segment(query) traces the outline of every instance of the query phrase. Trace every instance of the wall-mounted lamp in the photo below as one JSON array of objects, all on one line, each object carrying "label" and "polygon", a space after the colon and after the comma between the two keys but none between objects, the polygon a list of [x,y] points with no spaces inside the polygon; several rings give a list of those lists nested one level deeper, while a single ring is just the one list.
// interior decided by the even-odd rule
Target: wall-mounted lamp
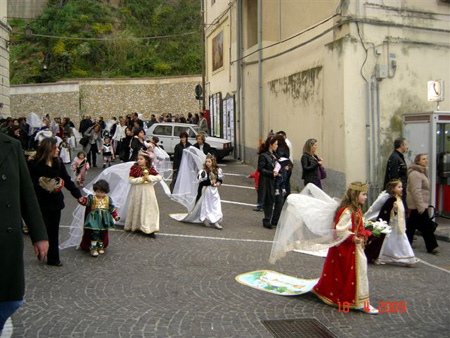
[{"label": "wall-mounted lamp", "polygon": [[50,53],[47,52],[45,55],[42,67],[43,70],[47,70],[49,66],[50,60]]}]

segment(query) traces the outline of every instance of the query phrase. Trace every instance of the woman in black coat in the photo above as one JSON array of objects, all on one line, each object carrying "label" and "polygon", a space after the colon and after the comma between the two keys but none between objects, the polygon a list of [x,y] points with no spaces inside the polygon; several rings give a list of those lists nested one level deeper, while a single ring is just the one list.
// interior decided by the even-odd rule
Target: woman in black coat
[{"label": "woman in black coat", "polygon": [[174,150],[173,167],[173,172],[172,181],[170,187],[170,188],[172,192],[176,182],[176,181],[183,154],[183,150],[191,146],[191,145],[188,141],[188,136],[187,132],[181,132],[180,135],[180,143],[176,145]]},{"label": "woman in black coat", "polygon": [[23,257],[24,245],[24,237],[22,233],[22,217],[28,227],[35,254],[43,261],[48,248],[47,234],[25,160],[19,141],[15,140],[0,131],[0,213],[2,217],[0,224],[0,246],[1,250],[0,261],[0,334],[6,321],[22,303],[25,289],[24,261]]},{"label": "woman in black coat", "polygon": [[318,143],[316,139],[311,138],[307,140],[304,146],[303,151],[303,155],[301,159],[301,163],[303,171],[302,174],[302,179],[304,179],[304,183],[305,187],[308,183],[312,183],[322,189],[322,187],[319,175],[319,166],[323,166],[323,159],[319,158],[316,154],[317,146],[318,148]]},{"label": "woman in black coat", "polygon": [[260,174],[258,190],[258,195],[261,199],[260,201],[264,206],[263,208],[264,212],[263,225],[265,228],[272,229],[272,226],[276,226],[281,212],[282,204],[282,200],[281,195],[276,199],[274,185],[274,180],[278,173],[274,171],[277,158],[275,154],[278,147],[278,140],[274,137],[269,137],[264,144],[261,145],[259,149],[258,166],[258,170]]},{"label": "woman in black coat", "polygon": [[147,150],[147,149],[144,143],[145,133],[145,131],[141,128],[136,128],[134,131],[134,136],[131,142],[131,147],[130,145],[131,151],[131,155],[129,160],[132,161],[137,161],[138,153],[142,150]]},{"label": "woman in black coat", "polygon": [[[49,242],[49,248],[47,258],[47,265],[62,266],[59,256],[59,226],[62,210],[65,206],[62,190],[63,186],[70,191],[73,197],[79,200],[82,196],[80,191],[75,185],[68,174],[65,167],[59,157],[59,150],[57,146],[57,142],[55,138],[45,138],[41,142],[33,159],[29,161],[28,166],[41,211],[47,231]],[[49,179],[55,179],[58,178],[60,183],[55,185],[55,181],[45,182]]]}]

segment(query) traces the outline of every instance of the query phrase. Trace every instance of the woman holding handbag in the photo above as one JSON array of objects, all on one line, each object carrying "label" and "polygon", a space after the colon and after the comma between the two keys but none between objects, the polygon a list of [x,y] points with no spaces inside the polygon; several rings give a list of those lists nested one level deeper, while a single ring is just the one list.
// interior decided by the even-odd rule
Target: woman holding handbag
[{"label": "woman holding handbag", "polygon": [[408,169],[407,194],[407,204],[410,211],[410,216],[407,225],[407,233],[408,239],[411,245],[416,229],[420,231],[425,242],[426,248],[428,253],[436,254],[439,253],[438,244],[434,235],[434,229],[431,223],[428,212],[430,193],[430,184],[428,178],[428,154],[418,154],[415,158],[414,163]]},{"label": "woman holding handbag", "polygon": [[303,155],[301,159],[302,169],[302,178],[304,179],[304,183],[305,187],[308,183],[312,183],[321,189],[322,189],[321,180],[322,179],[326,178],[326,173],[323,167],[323,159],[317,156],[316,153],[318,147],[318,143],[316,139],[311,138],[307,140],[303,148]]}]

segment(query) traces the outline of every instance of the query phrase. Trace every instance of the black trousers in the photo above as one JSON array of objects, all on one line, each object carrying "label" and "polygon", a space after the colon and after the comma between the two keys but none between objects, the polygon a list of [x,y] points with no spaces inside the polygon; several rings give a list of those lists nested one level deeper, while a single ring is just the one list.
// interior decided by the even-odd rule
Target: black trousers
[{"label": "black trousers", "polygon": [[277,225],[282,209],[284,200],[281,194],[274,196],[275,203],[266,203],[265,201],[263,208],[264,212],[263,225]]},{"label": "black trousers", "polygon": [[426,209],[423,214],[419,214],[417,209],[412,209],[407,224],[407,234],[409,242],[411,243],[414,236],[416,230],[419,230],[422,234],[426,247],[428,253],[439,246],[434,235],[430,222],[427,210]]},{"label": "black trousers", "polygon": [[[97,143],[93,143],[95,144],[91,144],[91,147],[89,152],[87,155],[87,159],[90,166],[96,166],[97,164],[97,154],[98,150]],[[91,159],[92,156],[92,161]]]},{"label": "black trousers", "polygon": [[60,263],[59,252],[59,227],[61,215],[61,210],[41,210],[46,227],[49,241],[49,248],[47,256],[47,263],[52,264],[56,264]]}]

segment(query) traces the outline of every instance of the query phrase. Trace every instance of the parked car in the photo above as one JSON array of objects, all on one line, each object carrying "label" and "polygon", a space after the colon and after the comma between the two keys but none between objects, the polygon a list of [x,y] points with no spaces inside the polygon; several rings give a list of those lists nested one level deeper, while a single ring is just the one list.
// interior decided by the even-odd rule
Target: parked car
[{"label": "parked car", "polygon": [[188,136],[188,141],[192,144],[196,144],[196,134],[205,134],[206,138],[206,143],[210,144],[213,155],[219,160],[232,153],[233,147],[229,140],[215,137],[208,136],[198,125],[182,123],[169,122],[167,123],[155,123],[147,130],[146,135],[149,137],[158,136],[160,143],[168,154],[173,154],[175,146],[180,142],[179,136],[181,132],[187,132]]}]

